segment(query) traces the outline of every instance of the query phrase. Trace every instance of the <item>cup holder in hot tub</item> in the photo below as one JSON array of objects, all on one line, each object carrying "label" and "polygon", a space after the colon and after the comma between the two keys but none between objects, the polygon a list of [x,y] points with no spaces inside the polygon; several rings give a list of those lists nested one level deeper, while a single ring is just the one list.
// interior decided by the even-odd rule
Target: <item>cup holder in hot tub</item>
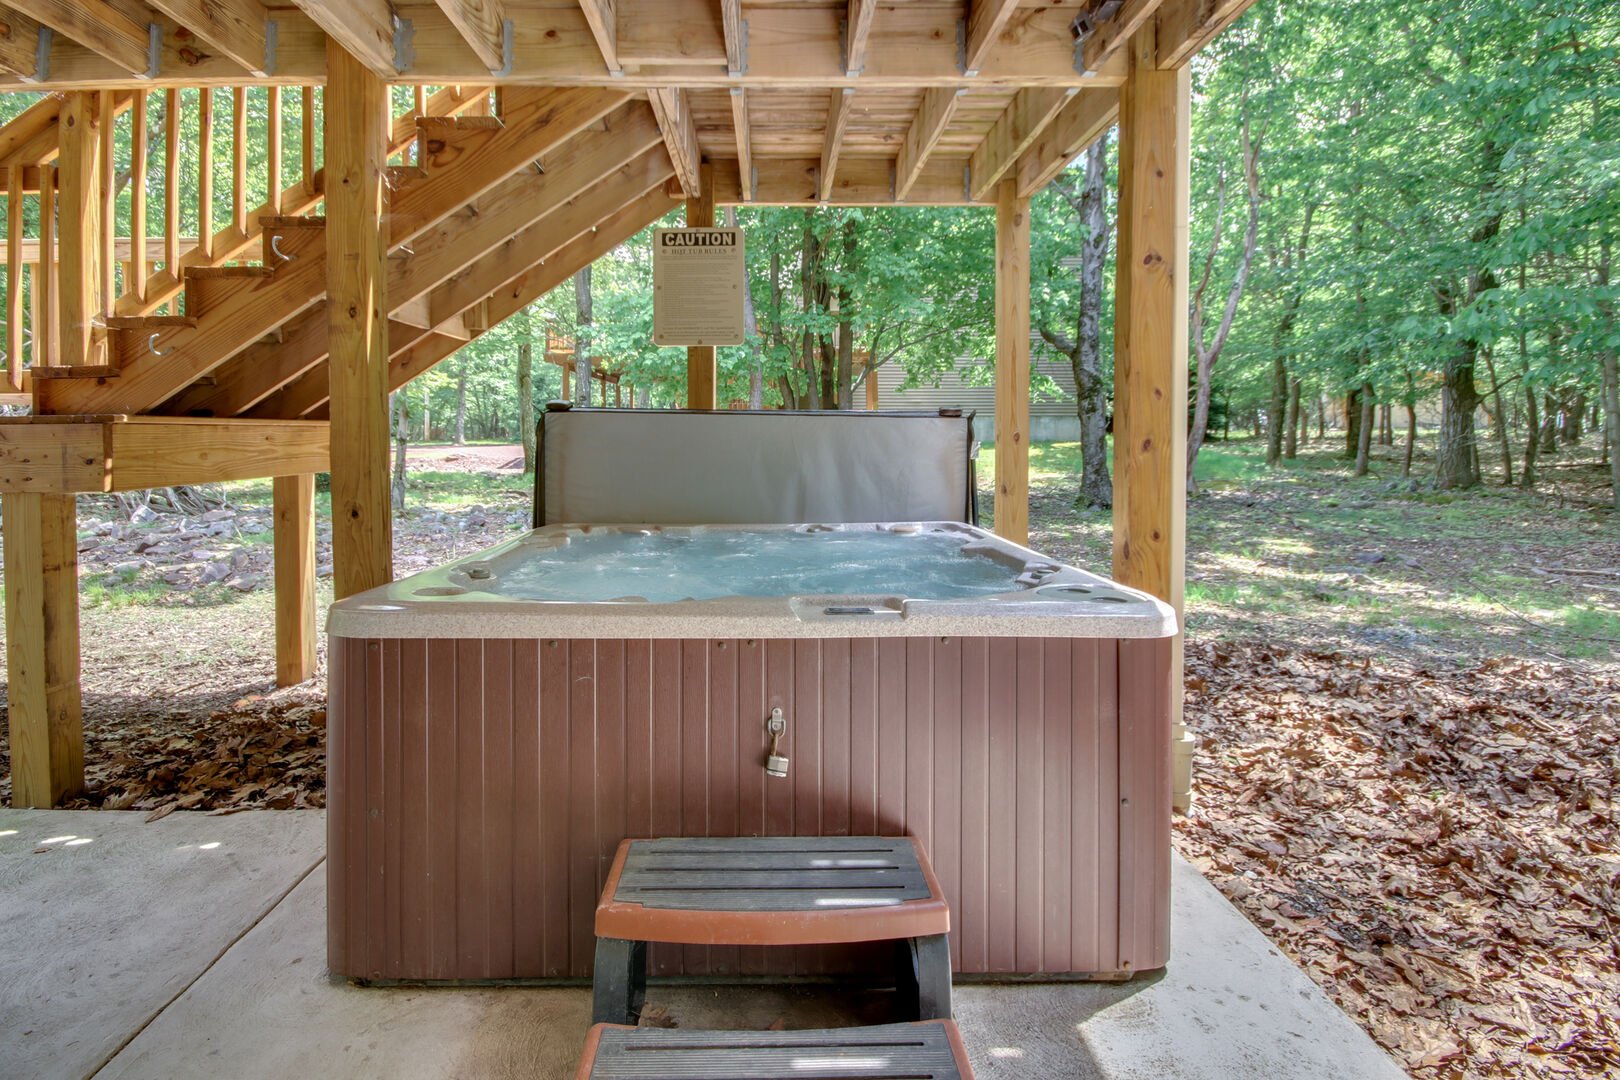
[{"label": "cup holder in hot tub", "polygon": [[1125,604],[1135,602],[1135,598],[1116,592],[1109,588],[1074,582],[1063,582],[1038,586],[1034,591],[1038,594],[1049,598],[1102,603]]}]

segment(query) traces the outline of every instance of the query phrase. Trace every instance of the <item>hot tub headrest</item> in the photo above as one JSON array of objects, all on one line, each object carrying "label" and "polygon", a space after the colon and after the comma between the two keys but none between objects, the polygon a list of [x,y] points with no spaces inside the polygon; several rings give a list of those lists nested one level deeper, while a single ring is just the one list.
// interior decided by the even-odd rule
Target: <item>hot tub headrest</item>
[{"label": "hot tub headrest", "polygon": [[971,412],[909,412],[672,411],[551,406],[539,422],[534,523],[764,524],[809,522],[976,521]]}]

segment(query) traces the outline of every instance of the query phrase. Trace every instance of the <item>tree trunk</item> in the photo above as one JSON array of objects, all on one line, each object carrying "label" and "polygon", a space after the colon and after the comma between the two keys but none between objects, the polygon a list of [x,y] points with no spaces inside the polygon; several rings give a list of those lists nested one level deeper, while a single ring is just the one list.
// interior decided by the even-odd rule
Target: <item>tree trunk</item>
[{"label": "tree trunk", "polygon": [[1417,415],[1415,405],[1409,400],[1405,406],[1407,421],[1406,442],[1403,455],[1402,472],[1403,479],[1410,477],[1413,456],[1417,434]]},{"label": "tree trunk", "polygon": [[518,346],[517,388],[519,407],[519,422],[525,473],[532,473],[535,468],[536,441],[537,437],[533,395],[532,352],[531,342],[525,340]]},{"label": "tree trunk", "polygon": [[1494,404],[1494,422],[1503,461],[1504,473],[1503,486],[1513,486],[1513,466],[1510,437],[1508,429],[1506,411],[1500,383],[1494,364],[1494,355],[1488,350],[1483,352],[1487,367],[1487,372],[1492,384],[1491,394]]},{"label": "tree trunk", "polygon": [[424,380],[422,384],[422,442],[431,441],[432,435],[431,429],[430,412],[431,395],[427,380]]},{"label": "tree trunk", "polygon": [[[1604,437],[1604,452],[1610,472],[1613,499],[1616,510],[1620,510],[1620,356],[1612,345],[1601,353],[1602,376],[1601,387],[1602,406],[1605,414]],[[1609,284],[1612,262],[1612,242],[1606,238],[1601,245],[1601,253],[1596,276],[1596,284],[1605,290]],[[1599,308],[1605,315],[1612,331],[1617,327],[1616,310],[1612,301],[1599,301]]]},{"label": "tree trunk", "polygon": [[1299,439],[1304,427],[1301,406],[1302,381],[1294,378],[1290,384],[1288,399],[1285,411],[1285,442],[1283,453],[1284,459],[1293,460],[1297,457]]},{"label": "tree trunk", "polygon": [[1541,441],[1541,425],[1539,414],[1537,397],[1534,389],[1527,382],[1525,386],[1526,417],[1527,431],[1523,468],[1519,480],[1519,486],[1525,490],[1533,489],[1537,481],[1536,468]]},{"label": "tree trunk", "polygon": [[1587,408],[1587,400],[1585,392],[1577,392],[1567,408],[1562,441],[1567,445],[1578,445],[1582,440],[1584,415]]},{"label": "tree trunk", "polygon": [[393,510],[397,513],[405,510],[407,452],[409,439],[409,421],[406,394],[396,392],[392,395],[390,404],[393,415],[394,437],[394,456],[391,483],[391,499]]},{"label": "tree trunk", "polygon": [[1317,442],[1325,441],[1326,437],[1326,428],[1325,424],[1326,410],[1325,400],[1319,393],[1316,400]]},{"label": "tree trunk", "polygon": [[1355,388],[1346,393],[1343,400],[1344,431],[1346,440],[1344,457],[1351,459],[1356,457],[1360,443],[1360,433],[1362,412],[1361,389]]},{"label": "tree trunk", "polygon": [[1465,341],[1445,362],[1443,370],[1441,427],[1436,456],[1436,486],[1444,491],[1472,487],[1480,483],[1476,466],[1474,416],[1481,402],[1474,379],[1476,345]]},{"label": "tree trunk", "polygon": [[454,426],[454,445],[464,445],[466,441],[466,423],[468,407],[468,379],[465,358],[458,365],[455,421]]},{"label": "tree trunk", "polygon": [[587,264],[576,273],[574,280],[577,326],[575,345],[573,400],[576,404],[590,405],[593,338],[593,326],[591,265]]},{"label": "tree trunk", "polygon": [[[745,273],[743,294],[744,312],[744,329],[746,346],[750,360],[749,379],[748,408],[755,410],[763,408],[763,357],[750,276]],[[726,208],[726,223],[728,228],[735,228],[737,220],[735,205]]]},{"label": "tree trunk", "polygon": [[846,411],[853,408],[853,394],[856,375],[854,368],[854,300],[848,286],[849,272],[853,268],[857,253],[856,219],[848,217],[843,224],[843,255],[841,282],[838,288],[837,395],[838,408]]},{"label": "tree trunk", "polygon": [[1373,428],[1376,421],[1376,406],[1374,400],[1374,389],[1370,383],[1364,383],[1360,389],[1361,408],[1359,416],[1357,448],[1353,475],[1357,477],[1366,476],[1369,467]]},{"label": "tree trunk", "polygon": [[1543,453],[1554,454],[1558,450],[1557,432],[1558,406],[1552,395],[1548,394],[1544,398],[1545,403],[1543,425],[1540,432],[1540,449]]},{"label": "tree trunk", "polygon": [[1272,363],[1272,373],[1268,411],[1268,433],[1266,463],[1269,467],[1279,467],[1284,451],[1285,426],[1291,434],[1292,420],[1288,410],[1289,394],[1289,380],[1284,356],[1280,352],[1275,354]]}]

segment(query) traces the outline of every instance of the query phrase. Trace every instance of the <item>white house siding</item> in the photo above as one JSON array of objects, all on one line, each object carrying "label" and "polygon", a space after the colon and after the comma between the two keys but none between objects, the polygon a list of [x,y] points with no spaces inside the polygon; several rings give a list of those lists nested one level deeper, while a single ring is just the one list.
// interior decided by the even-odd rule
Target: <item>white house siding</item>
[{"label": "white house siding", "polygon": [[[926,384],[901,390],[906,374],[900,363],[892,362],[877,368],[879,409],[921,409],[958,408],[975,411],[974,436],[987,443],[994,440],[995,391],[993,384],[971,385],[960,374],[970,365],[989,366],[985,361],[964,360],[958,370],[943,375],[938,386]],[[1075,387],[1072,371],[1067,361],[1037,358],[1032,361],[1034,369],[1057,384],[1061,396],[1042,395],[1032,389],[1030,409],[1031,441],[1076,441],[1079,437]],[[857,408],[864,408],[866,399],[861,387],[854,396]]]}]

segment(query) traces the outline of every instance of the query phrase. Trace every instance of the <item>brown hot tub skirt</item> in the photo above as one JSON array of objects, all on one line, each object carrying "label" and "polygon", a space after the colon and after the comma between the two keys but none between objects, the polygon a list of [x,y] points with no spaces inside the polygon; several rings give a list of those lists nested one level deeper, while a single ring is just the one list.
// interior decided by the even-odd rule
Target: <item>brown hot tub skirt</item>
[{"label": "brown hot tub skirt", "polygon": [[[619,842],[637,836],[912,835],[923,841],[951,909],[953,965],[959,974],[1122,974],[1162,967],[1169,951],[1169,639],[893,638],[876,639],[638,640],[332,639],[329,768],[329,961],[334,974],[380,980],[587,978],[592,967],[595,908]],[[739,976],[888,971],[890,946],[838,945],[804,949],[654,944],[652,975]],[[767,777],[765,719],[776,706],[786,712],[789,777]]]}]

